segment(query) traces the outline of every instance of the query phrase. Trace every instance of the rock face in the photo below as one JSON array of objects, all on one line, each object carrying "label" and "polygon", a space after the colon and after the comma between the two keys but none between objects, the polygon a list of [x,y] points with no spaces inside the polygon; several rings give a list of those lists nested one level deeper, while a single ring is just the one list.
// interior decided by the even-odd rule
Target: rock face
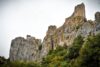
[{"label": "rock face", "polygon": [[100,22],[100,12],[96,12],[95,17],[96,22]]},{"label": "rock face", "polygon": [[22,37],[18,37],[13,40],[12,41],[10,51],[10,61],[20,61],[18,60],[23,61],[34,61],[38,60],[40,56],[39,45],[41,45],[41,40],[37,39],[34,39],[36,38],[29,36],[31,35],[27,35],[27,39],[25,39]]},{"label": "rock face", "polygon": [[[52,32],[48,29],[47,35],[45,36],[43,43],[43,54],[46,55],[49,51],[49,50],[53,49],[57,49],[56,48],[58,45],[61,46],[67,45],[68,47],[73,41],[73,40],[76,36],[78,30],[82,25],[84,23],[87,21],[85,17],[85,7],[83,3],[78,5],[77,5],[74,10],[73,14],[69,17],[65,19],[65,23],[60,27],[56,29],[52,29],[53,32]],[[52,33],[52,35],[48,35],[50,33]],[[49,27],[51,27],[50,25]]]},{"label": "rock face", "polygon": [[55,28],[57,27],[52,25],[48,27],[48,30],[44,39],[42,45],[41,55],[42,57],[46,55],[49,51],[50,50],[54,49],[55,44],[54,46],[54,40],[53,36],[56,31],[57,28]]},{"label": "rock face", "polygon": [[78,16],[85,17],[85,6],[83,2],[82,4],[80,4],[76,6],[75,7],[74,12],[72,16],[76,16],[74,17]]},{"label": "rock face", "polygon": [[95,35],[93,34],[97,33],[98,29],[97,31],[98,28],[100,31],[100,24],[99,26],[100,23],[96,24],[98,23],[96,22],[100,20],[100,14],[98,11],[95,15],[96,19],[96,21],[87,20],[85,16],[85,6],[82,2],[82,4],[77,5],[75,8],[73,13],[70,17],[66,18],[64,24],[60,27],[56,29],[52,29],[53,32],[49,31],[49,29],[47,30],[52,33],[52,35],[48,35],[49,34],[47,31],[47,35],[45,36],[42,46],[43,45],[42,51],[42,55],[45,56],[46,56],[46,54],[50,51],[48,50],[56,49],[57,46],[64,46],[64,45],[68,46],[72,45],[73,41],[75,38],[76,37],[79,35],[83,35],[81,36],[85,37],[89,35]]},{"label": "rock face", "polygon": [[[12,40],[10,52],[10,60],[13,61],[19,60],[26,61],[38,61],[40,60],[47,55],[50,50],[55,50],[57,46],[68,46],[72,45],[73,41],[78,35],[82,35],[83,37],[87,37],[89,35],[94,35],[98,33],[100,33],[100,12],[96,12],[95,17],[95,21],[89,20],[86,19],[85,14],[85,6],[83,3],[78,5],[75,8],[73,13],[70,17],[66,18],[64,23],[61,27],[57,28],[55,25],[51,25],[49,26],[45,36],[42,43],[40,43],[42,42],[38,39],[35,39],[35,38],[28,35],[27,38],[28,39],[21,38],[23,37],[18,37],[13,40]],[[41,49],[38,48],[41,46]],[[41,45],[42,44],[42,47]]]}]

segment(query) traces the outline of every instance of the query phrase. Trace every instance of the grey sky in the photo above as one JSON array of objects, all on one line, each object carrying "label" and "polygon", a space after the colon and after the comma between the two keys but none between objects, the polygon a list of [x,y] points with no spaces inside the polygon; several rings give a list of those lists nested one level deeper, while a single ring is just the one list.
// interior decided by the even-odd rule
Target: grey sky
[{"label": "grey sky", "polygon": [[28,34],[36,37],[37,38],[43,39],[43,38],[45,35],[49,25],[56,25],[57,27],[61,26],[64,22],[65,18],[69,17],[73,12],[74,11],[74,7],[78,4],[82,3],[82,1],[85,5],[86,9],[86,16],[88,20],[90,19],[94,20],[94,16],[95,12],[100,11],[100,0],[0,0],[0,33],[1,31],[0,36],[0,56],[5,56],[7,59],[9,56],[9,52],[11,40],[15,38],[16,37],[20,36],[24,37]]}]

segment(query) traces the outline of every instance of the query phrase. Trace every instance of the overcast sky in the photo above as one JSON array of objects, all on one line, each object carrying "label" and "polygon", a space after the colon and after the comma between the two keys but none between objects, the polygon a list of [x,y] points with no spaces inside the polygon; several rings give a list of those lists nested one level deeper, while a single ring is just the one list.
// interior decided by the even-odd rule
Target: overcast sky
[{"label": "overcast sky", "polygon": [[87,19],[91,19],[94,20],[94,16],[95,12],[100,11],[100,0],[0,0],[0,56],[5,56],[7,59],[9,56],[9,51],[12,38],[13,40],[16,37],[20,36],[25,37],[26,37],[27,34],[31,35],[37,38],[43,39],[46,34],[46,32],[48,28],[49,25],[56,25],[58,27],[62,25],[64,23],[65,19],[66,18],[70,16],[73,12],[74,11],[74,7],[78,4],[82,3],[82,1],[85,5],[86,9],[86,15]]}]

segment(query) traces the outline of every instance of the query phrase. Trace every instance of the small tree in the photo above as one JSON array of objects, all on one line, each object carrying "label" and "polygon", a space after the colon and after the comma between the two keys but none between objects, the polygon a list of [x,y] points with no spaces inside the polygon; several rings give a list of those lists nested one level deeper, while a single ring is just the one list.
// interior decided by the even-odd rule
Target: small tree
[{"label": "small tree", "polygon": [[73,43],[71,47],[69,47],[67,56],[66,57],[70,59],[74,59],[79,56],[79,51],[82,46],[82,45],[84,41],[83,42],[83,38],[80,34],[77,38],[75,38]]}]

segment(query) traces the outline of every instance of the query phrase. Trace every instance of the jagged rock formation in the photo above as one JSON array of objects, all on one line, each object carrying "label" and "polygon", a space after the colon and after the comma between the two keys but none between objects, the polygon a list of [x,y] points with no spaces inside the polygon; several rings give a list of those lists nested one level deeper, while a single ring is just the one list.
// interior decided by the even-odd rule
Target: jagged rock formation
[{"label": "jagged rock formation", "polygon": [[39,60],[40,55],[39,46],[40,44],[41,46],[41,40],[37,39],[34,39],[36,38],[29,36],[31,35],[27,35],[27,38],[25,39],[22,37],[18,37],[13,40],[12,41],[10,51],[10,61],[17,61],[15,60],[20,61],[18,60],[23,61],[34,61]]},{"label": "jagged rock formation", "polygon": [[[10,52],[10,60],[13,61],[17,60],[28,61],[37,61],[46,56],[50,50],[52,50],[56,49],[57,46],[68,46],[72,45],[74,38],[78,36],[78,35],[82,35],[83,37],[87,37],[88,35],[92,35],[96,34],[100,32],[100,12],[97,12],[95,15],[95,21],[89,20],[86,19],[85,12],[85,6],[83,3],[78,5],[75,8],[73,13],[70,17],[66,18],[64,24],[60,27],[58,28],[54,25],[52,25],[48,27],[48,31],[46,32],[46,36],[44,38],[43,42],[41,43],[42,42],[38,39],[33,38],[35,37],[27,36],[27,39],[21,38],[23,37],[18,37],[13,40],[12,40]],[[39,46],[42,44],[41,50],[39,50]]]},{"label": "jagged rock formation", "polygon": [[80,4],[76,6],[75,5],[74,13],[71,15],[75,17],[77,16],[80,16],[85,18],[85,6],[83,2],[82,4]]},{"label": "jagged rock formation", "polygon": [[[79,35],[81,35],[85,37],[89,35],[93,35],[98,31],[95,29],[99,29],[100,31],[100,24],[99,26],[100,23],[95,23],[98,22],[100,19],[100,14],[98,11],[95,15],[96,21],[87,20],[85,16],[85,6],[82,2],[82,4],[80,4],[76,6],[73,13],[70,17],[66,18],[64,24],[60,27],[56,29],[52,29],[53,32],[49,31],[49,30],[48,28],[49,33],[47,31],[47,35],[45,36],[43,43],[43,47],[42,51],[43,49],[42,53],[44,53],[41,55],[45,55],[50,51],[48,50],[57,49],[55,48],[59,45],[60,46],[65,46],[63,45],[70,46],[73,42],[74,38],[78,36]],[[52,33],[52,35],[48,35],[50,33]],[[52,27],[51,25],[50,27]]]},{"label": "jagged rock formation", "polygon": [[96,31],[99,31],[100,29],[100,12],[96,12],[95,17],[96,29]]},{"label": "jagged rock formation", "polygon": [[[47,54],[49,50],[51,50],[51,47],[49,47],[53,45],[53,48],[52,49],[57,49],[55,48],[59,45],[62,46],[66,45],[69,46],[73,41],[73,40],[76,36],[77,32],[79,28],[80,27],[81,27],[83,23],[87,21],[85,17],[85,7],[83,3],[81,4],[76,6],[73,14],[69,17],[65,19],[65,22],[62,26],[55,30],[56,29],[51,29],[54,30],[53,32],[49,31],[49,30],[48,28],[49,33],[47,31],[47,34],[44,39],[43,44],[43,49],[44,53],[42,54],[46,55]],[[52,33],[52,35],[48,35],[50,33]],[[53,26],[48,26],[51,27]]]},{"label": "jagged rock formation", "polygon": [[96,22],[100,22],[100,12],[96,12],[95,17]]}]

